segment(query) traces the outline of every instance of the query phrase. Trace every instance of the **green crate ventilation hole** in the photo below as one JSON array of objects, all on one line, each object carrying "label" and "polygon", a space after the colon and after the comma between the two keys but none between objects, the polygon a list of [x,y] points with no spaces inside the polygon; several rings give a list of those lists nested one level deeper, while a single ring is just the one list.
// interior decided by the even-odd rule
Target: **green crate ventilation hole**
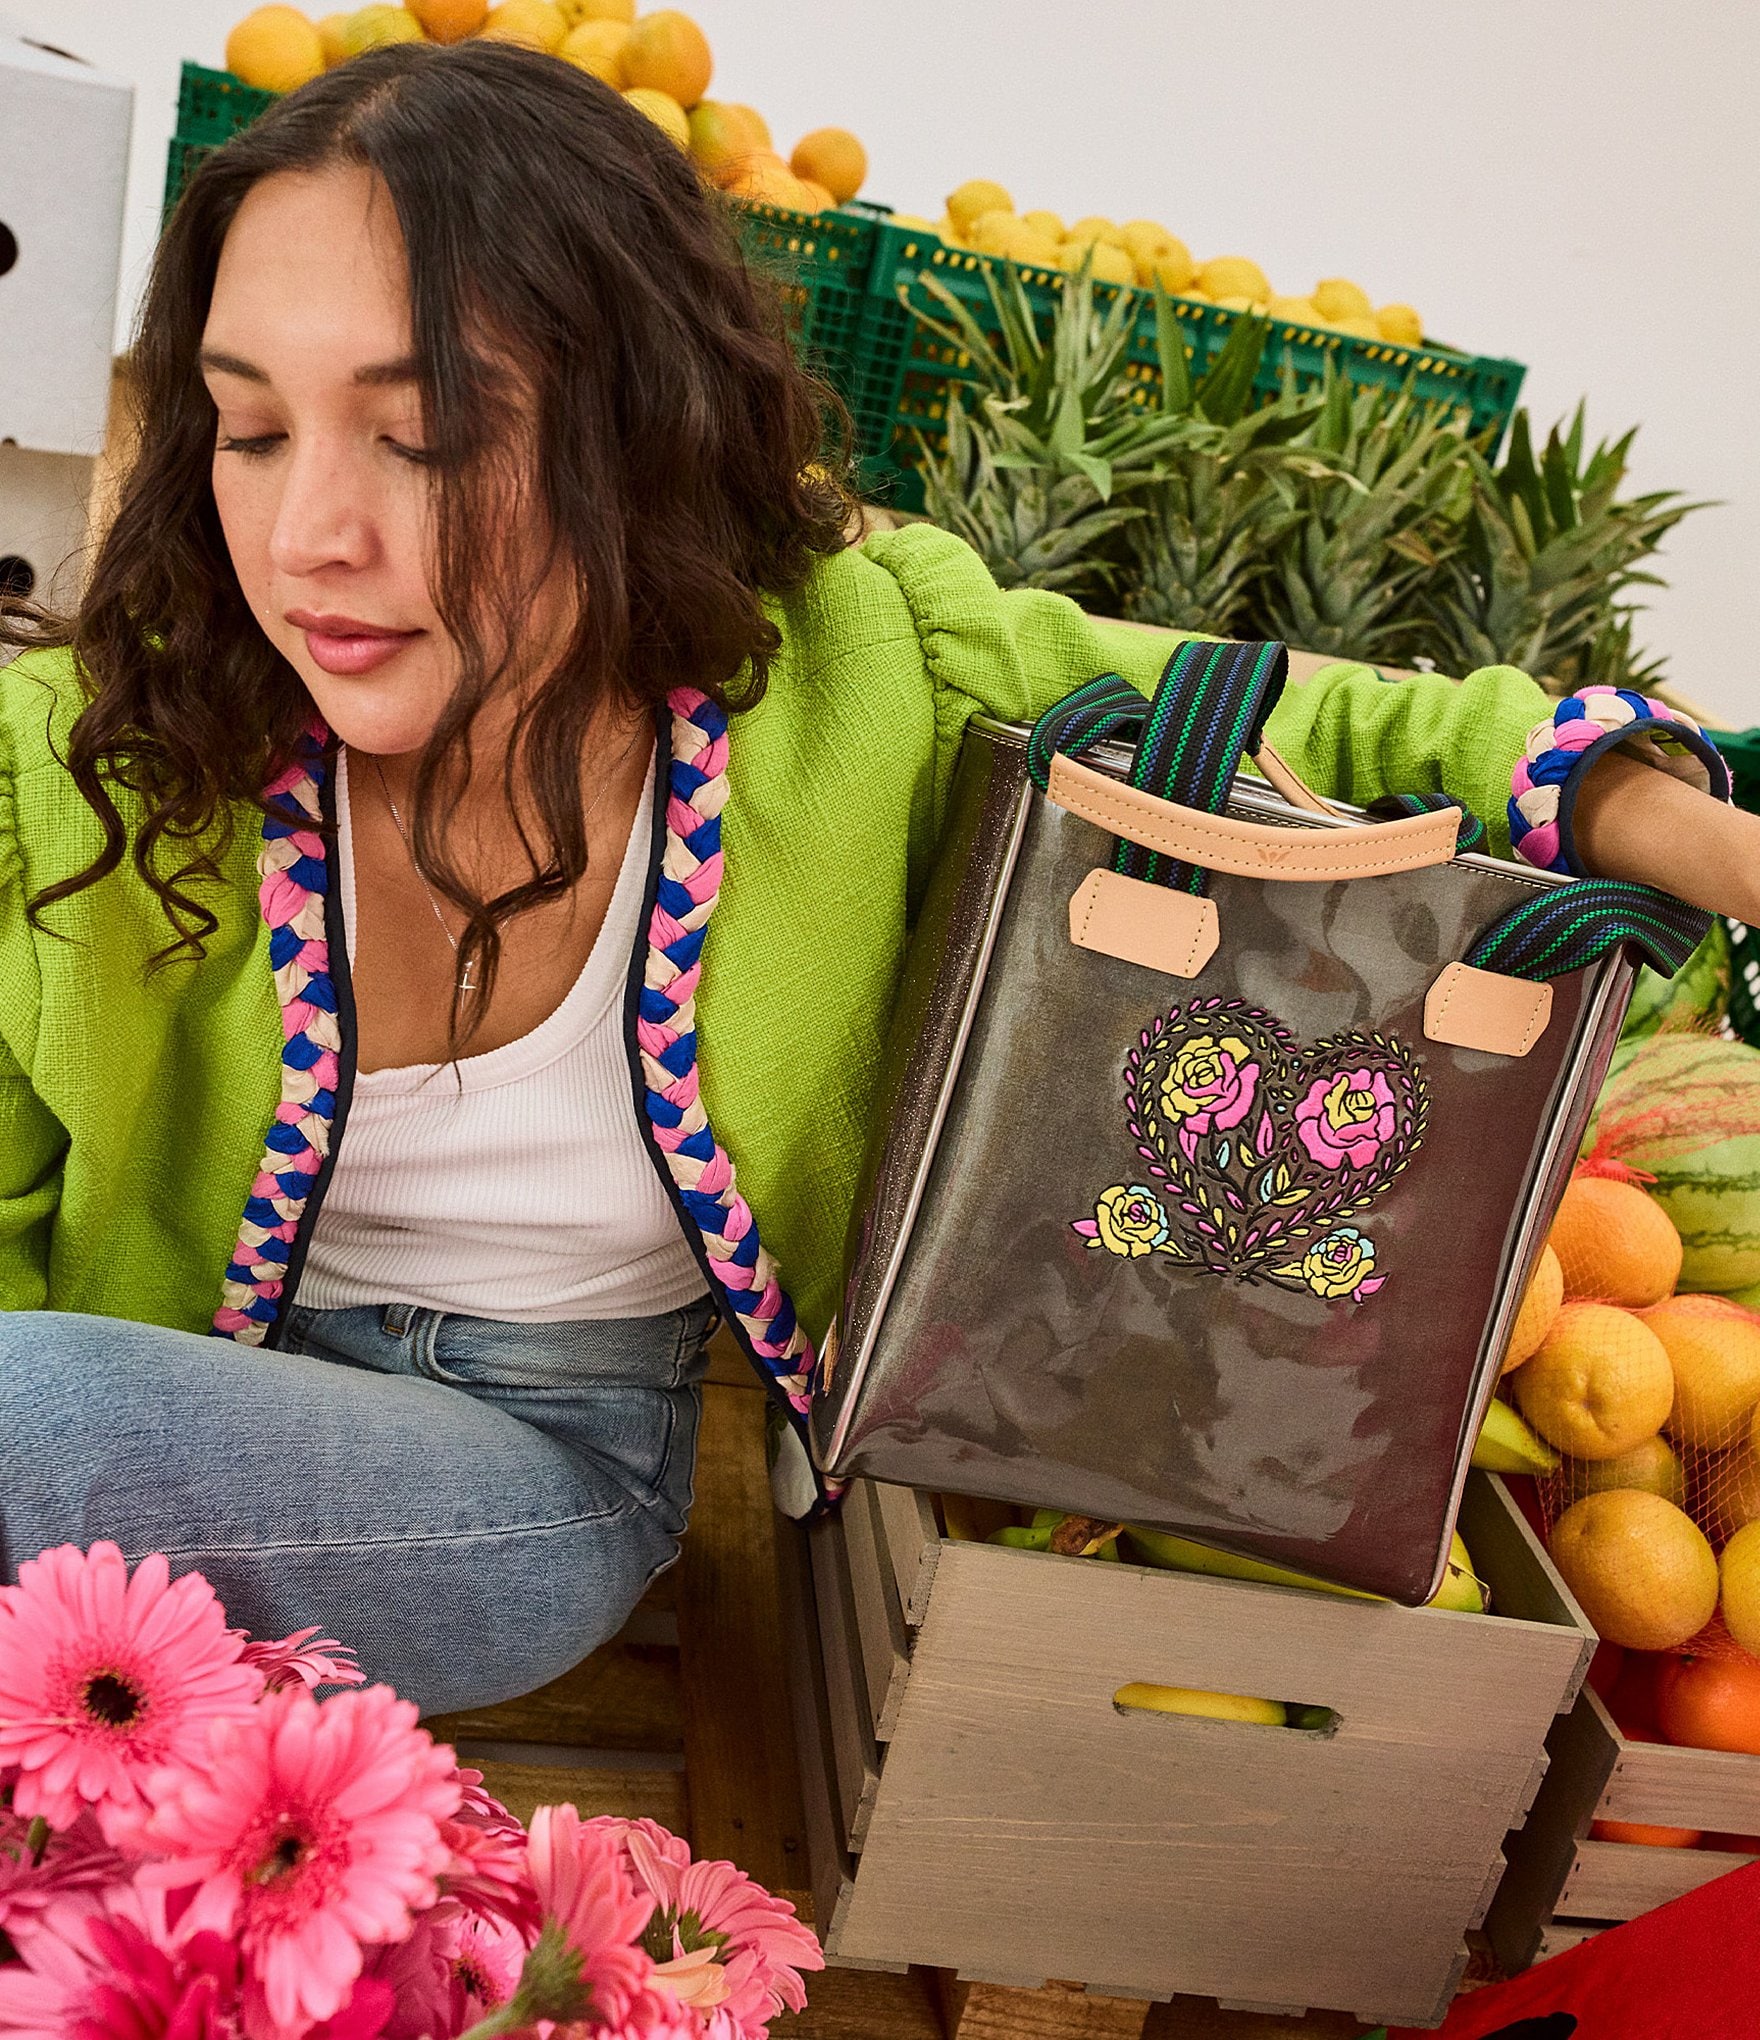
[{"label": "green crate ventilation hole", "polygon": [[[779,280],[803,358],[837,390],[851,415],[864,489],[906,512],[922,509],[919,439],[933,447],[943,437],[951,387],[976,378],[970,358],[918,322],[917,310],[935,310],[919,279],[931,271],[988,327],[993,323],[985,275],[993,260],[946,244],[930,233],[892,225],[887,208],[856,203],[811,218],[758,204],[740,206],[740,233],[749,258]],[[1521,364],[1430,345],[1413,348],[1277,322],[1255,382],[1267,400],[1277,394],[1287,369],[1301,388],[1320,381],[1329,360],[1353,385],[1412,386],[1421,398],[1446,401],[1468,412],[1473,430],[1501,434],[1514,411],[1525,372]],[[166,215],[200,159],[272,104],[275,98],[227,74],[184,64],[177,129],[167,162]],[[1194,301],[1172,300],[1199,375],[1223,348],[1240,314]],[[1153,299],[1133,290],[1140,303],[1128,364],[1145,406],[1155,401],[1159,388]],[[1050,330],[1063,280],[1061,273],[1027,266],[1018,270],[1041,330]],[[1097,297],[1108,303],[1129,286],[1097,284]]]}]

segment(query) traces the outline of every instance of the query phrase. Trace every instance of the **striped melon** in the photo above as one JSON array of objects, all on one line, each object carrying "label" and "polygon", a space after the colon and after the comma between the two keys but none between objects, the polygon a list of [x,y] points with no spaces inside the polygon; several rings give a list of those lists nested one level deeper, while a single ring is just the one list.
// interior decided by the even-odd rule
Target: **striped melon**
[{"label": "striped melon", "polygon": [[1730,940],[1725,922],[1715,919],[1705,939],[1673,978],[1663,976],[1646,966],[1641,968],[1622,1032],[1623,1040],[1670,1032],[1711,1031],[1721,1024],[1729,1008],[1732,964]]},{"label": "striped melon", "polygon": [[1667,1032],[1640,1043],[1623,1045],[1618,1068],[1601,1095],[1595,1132],[1596,1155],[1612,1157],[1653,1178],[1653,1192],[1682,1235],[1685,1254],[1679,1285],[1683,1290],[1733,1292],[1760,1285],[1760,1051],[1713,1036]]}]

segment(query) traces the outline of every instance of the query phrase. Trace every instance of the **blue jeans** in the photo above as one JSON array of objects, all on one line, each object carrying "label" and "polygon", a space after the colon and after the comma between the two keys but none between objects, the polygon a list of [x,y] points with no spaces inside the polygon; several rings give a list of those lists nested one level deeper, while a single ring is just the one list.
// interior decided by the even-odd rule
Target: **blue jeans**
[{"label": "blue jeans", "polygon": [[0,1577],[44,1547],[112,1538],[129,1558],[164,1550],[175,1573],[200,1569],[216,1587],[233,1624],[269,1638],[312,1624],[356,1648],[363,1668],[431,1713],[490,1703],[544,1684],[615,1633],[651,1581],[675,1559],[689,1509],[711,1307],[707,1300],[657,1318],[518,1325],[399,1305],[290,1312],[284,1350],[253,1350],[214,1338],[107,1318],[48,1312],[0,1314]]}]

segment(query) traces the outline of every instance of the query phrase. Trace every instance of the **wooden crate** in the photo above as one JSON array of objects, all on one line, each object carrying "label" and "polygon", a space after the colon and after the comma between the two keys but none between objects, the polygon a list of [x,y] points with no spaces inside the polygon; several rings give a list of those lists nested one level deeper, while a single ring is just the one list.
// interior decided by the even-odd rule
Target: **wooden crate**
[{"label": "wooden crate", "polygon": [[1508,1869],[1484,1925],[1500,1966],[1511,1971],[1577,1944],[1605,1926],[1636,1917],[1757,1858],[1731,1851],[1684,1849],[1592,1839],[1590,1828],[1598,1819],[1746,1834],[1760,1833],[1760,1757],[1635,1741],[1624,1736],[1595,1692],[1585,1686],[1571,1712],[1559,1720],[1548,1737],[1549,1771],[1523,1828],[1505,1842]]},{"label": "wooden crate", "polygon": [[[1329,2007],[1374,2023],[1434,2024],[1443,2015],[1503,1867],[1500,1842],[1523,1818],[1544,1773],[1546,1730],[1575,1699],[1594,1642],[1505,1488],[1476,1474],[1460,1522],[1502,1612],[1496,1618],[1423,1610],[943,1539],[927,1496],[857,1481],[839,1516],[812,1529],[793,1594],[801,1749],[820,1932],[830,1960],[870,1966],[929,1965],[988,1983],[1021,1986],[1071,1979],[1098,1995],[1144,2000],[1188,1993],[1267,2013]],[[1131,1680],[1273,1696],[1335,1709],[1336,1728],[1324,1734],[1115,1710],[1112,1693]]]}]

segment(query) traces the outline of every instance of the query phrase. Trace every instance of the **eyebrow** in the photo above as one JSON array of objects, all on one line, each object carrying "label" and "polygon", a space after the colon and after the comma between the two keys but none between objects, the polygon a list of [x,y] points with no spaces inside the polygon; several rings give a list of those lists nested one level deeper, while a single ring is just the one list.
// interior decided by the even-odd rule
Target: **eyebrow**
[{"label": "eyebrow", "polygon": [[[356,370],[352,379],[355,385],[377,387],[398,386],[422,380],[421,364],[413,357],[404,358],[365,366]],[[206,371],[228,375],[262,385],[268,385],[272,379],[262,368],[242,358],[222,351],[204,347],[199,352],[199,365]]]}]

